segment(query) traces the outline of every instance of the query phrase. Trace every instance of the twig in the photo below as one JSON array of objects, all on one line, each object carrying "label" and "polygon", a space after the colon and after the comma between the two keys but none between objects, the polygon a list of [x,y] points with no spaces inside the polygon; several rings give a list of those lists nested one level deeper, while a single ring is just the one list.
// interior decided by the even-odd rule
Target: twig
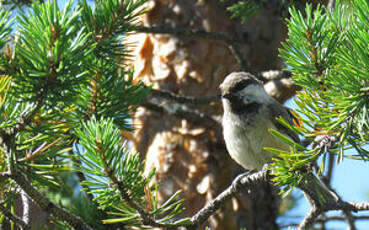
[{"label": "twig", "polygon": [[193,224],[187,227],[187,229],[196,229],[208,219],[210,215],[211,215],[216,211],[228,200],[236,193],[239,192],[246,187],[251,187],[258,183],[262,181],[267,181],[268,171],[263,170],[258,172],[250,174],[242,175],[238,176],[226,190],[225,190],[214,199],[208,203],[199,211],[191,218]]},{"label": "twig", "polygon": [[[335,221],[347,221],[346,217],[340,216],[328,216],[324,217],[321,217],[316,220],[318,222],[325,222],[334,220]],[[369,216],[367,215],[363,216],[352,216],[354,220],[368,220],[369,218]]]},{"label": "twig", "polygon": [[221,100],[220,99],[220,95],[215,96],[198,98],[198,97],[187,96],[179,95],[169,91],[153,89],[150,89],[150,92],[151,96],[157,97],[161,97],[170,100],[172,100],[178,103],[188,104],[199,105],[204,105],[209,104],[213,102]]},{"label": "twig", "polygon": [[345,212],[354,211],[360,211],[369,210],[369,202],[352,202],[336,201],[338,202],[328,203],[320,207],[313,205],[312,208],[309,213],[305,216],[304,220],[299,224],[298,230],[302,230],[305,229],[315,222],[318,216],[322,213],[327,211],[336,210],[341,210]]},{"label": "twig", "polygon": [[349,226],[348,230],[356,230],[355,221],[353,216],[351,212],[346,210],[343,210],[343,212],[345,215],[345,219]]},{"label": "twig", "polygon": [[[347,218],[343,216],[322,216],[322,215],[316,219],[315,222],[320,222],[337,221],[343,221],[343,222],[347,221]],[[294,226],[296,227],[299,226],[299,223],[297,223],[291,222],[291,223],[280,225],[280,229],[287,228]],[[369,219],[369,216],[367,215],[363,216],[353,216],[353,219],[354,221],[367,220]]]},{"label": "twig", "polygon": [[[320,222],[320,227],[321,229],[319,230],[327,230],[326,227],[326,222]],[[326,216],[325,213],[323,213],[319,216],[324,217]]]},{"label": "twig", "polygon": [[150,110],[175,116],[179,118],[188,120],[194,124],[204,127],[214,127],[215,125],[219,125],[220,120],[216,118],[208,115],[209,114],[202,113],[184,108],[180,106],[172,104],[169,105],[171,106],[167,106],[160,104],[156,104],[152,102],[147,102],[140,105]]},{"label": "twig", "polygon": [[[328,153],[328,167],[327,172],[325,178],[324,178],[327,185],[330,186],[334,169],[335,163],[335,155],[329,152]],[[349,230],[356,230],[355,222],[354,222],[355,220],[351,212],[343,210],[344,216],[345,214],[345,219],[347,222],[349,226]]]},{"label": "twig", "polygon": [[297,229],[298,230],[304,230],[314,222],[317,217],[321,214],[322,210],[319,209],[315,207],[313,207],[307,214],[304,219],[300,224]]},{"label": "twig", "polygon": [[244,57],[244,56],[241,51],[239,44],[235,43],[229,44],[231,43],[228,43],[228,47],[232,54],[235,58],[240,67],[240,70],[245,71],[250,71],[250,67],[247,61]]},{"label": "twig", "polygon": [[248,42],[245,40],[238,39],[232,36],[230,36],[226,33],[218,32],[209,32],[202,30],[198,29],[184,28],[173,28],[166,26],[155,26],[151,27],[141,26],[137,26],[132,29],[138,32],[148,33],[161,34],[169,34],[182,37],[190,37],[206,39],[223,41],[230,44],[238,43],[242,43],[246,44]]},{"label": "twig", "polygon": [[8,208],[7,208],[2,204],[4,203],[0,203],[0,212],[8,219],[12,221],[17,225],[21,227],[23,230],[30,229],[31,229],[30,225],[29,225],[25,222],[19,217],[11,213]]},{"label": "twig", "polygon": [[159,26],[149,27],[141,26],[137,26],[132,29],[138,32],[150,33],[161,34],[168,34],[180,37],[194,37],[203,39],[216,40],[225,42],[237,61],[240,66],[241,70],[245,71],[249,71],[249,66],[247,61],[242,54],[240,50],[239,44],[247,42],[244,40],[238,39],[229,35],[225,33],[213,32],[208,32],[203,30],[186,28],[173,28],[166,26]]}]

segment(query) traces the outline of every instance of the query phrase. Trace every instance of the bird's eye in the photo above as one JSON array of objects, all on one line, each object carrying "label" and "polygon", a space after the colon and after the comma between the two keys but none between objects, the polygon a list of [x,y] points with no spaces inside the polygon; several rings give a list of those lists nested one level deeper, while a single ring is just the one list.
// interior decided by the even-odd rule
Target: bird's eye
[{"label": "bird's eye", "polygon": [[232,89],[231,91],[234,92],[234,93],[242,90],[246,87],[251,84],[255,84],[256,82],[257,81],[250,79],[246,79],[248,80],[243,80],[235,84],[235,85]]}]

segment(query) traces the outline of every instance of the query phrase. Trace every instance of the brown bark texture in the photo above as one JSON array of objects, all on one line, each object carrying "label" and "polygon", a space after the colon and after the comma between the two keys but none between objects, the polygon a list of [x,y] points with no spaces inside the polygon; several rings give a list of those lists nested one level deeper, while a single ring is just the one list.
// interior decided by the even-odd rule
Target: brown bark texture
[{"label": "brown bark texture", "polygon": [[[191,216],[230,184],[233,178],[243,171],[228,155],[224,143],[220,124],[213,127],[205,127],[161,112],[140,108],[134,115],[135,134],[135,149],[140,152],[146,161],[146,171],[156,167],[156,179],[160,185],[160,200],[164,201],[179,189],[183,190],[182,197],[186,199],[184,216]],[[131,37],[135,49],[134,64],[136,80],[141,80],[156,89],[167,90],[182,95],[200,97],[219,95],[219,85],[228,74],[241,68],[226,43],[219,41],[203,39],[196,37],[178,37],[167,34],[156,34],[142,33]],[[209,32],[222,32],[245,42],[240,45],[240,50],[254,73],[265,70],[281,69],[281,62],[278,58],[278,48],[286,33],[285,24],[277,13],[270,10],[263,10],[243,25],[237,20],[231,20],[225,4],[217,0],[152,0],[147,3],[148,11],[142,18],[142,24],[149,27],[156,26],[163,26],[175,29],[179,28],[200,29]],[[238,229],[243,226],[249,229],[277,229],[275,222],[278,209],[274,197],[269,195],[274,193],[269,185],[261,185],[257,191],[238,195],[212,216],[204,226],[208,226],[212,229]],[[156,102],[161,104],[174,103],[170,106],[182,106],[212,115],[222,116],[221,103],[211,103],[207,105],[183,105],[162,99]]]}]

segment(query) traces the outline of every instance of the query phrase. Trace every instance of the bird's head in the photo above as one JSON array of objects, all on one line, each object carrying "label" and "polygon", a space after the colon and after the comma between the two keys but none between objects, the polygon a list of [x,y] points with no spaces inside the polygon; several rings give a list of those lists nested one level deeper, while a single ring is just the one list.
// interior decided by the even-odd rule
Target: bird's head
[{"label": "bird's head", "polygon": [[223,103],[235,104],[244,104],[246,105],[250,103],[264,103],[270,99],[269,95],[265,91],[261,81],[256,78],[256,77],[249,73],[243,72],[233,72],[227,76],[220,86],[222,98]]}]

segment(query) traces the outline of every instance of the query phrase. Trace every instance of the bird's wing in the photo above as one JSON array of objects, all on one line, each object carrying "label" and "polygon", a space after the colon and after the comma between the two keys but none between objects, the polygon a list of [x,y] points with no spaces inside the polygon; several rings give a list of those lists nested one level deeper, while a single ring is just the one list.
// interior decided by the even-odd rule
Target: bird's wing
[{"label": "bird's wing", "polygon": [[278,121],[275,119],[277,118],[281,116],[290,124],[292,125],[293,124],[293,120],[296,119],[289,110],[289,109],[278,103],[273,103],[268,105],[269,107],[270,114],[274,119],[272,119],[273,123],[278,130],[280,132],[284,134],[289,136],[292,140],[298,143],[300,142],[300,140],[298,136],[295,132],[288,128],[283,125]]}]

